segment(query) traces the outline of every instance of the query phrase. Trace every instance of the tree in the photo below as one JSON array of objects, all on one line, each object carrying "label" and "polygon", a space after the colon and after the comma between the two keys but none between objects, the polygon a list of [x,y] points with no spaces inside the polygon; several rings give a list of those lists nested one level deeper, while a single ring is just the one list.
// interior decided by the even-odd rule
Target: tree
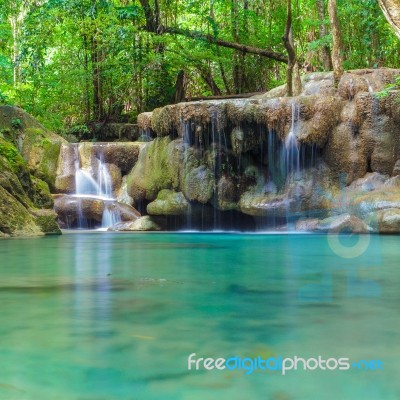
[{"label": "tree", "polygon": [[[327,27],[325,23],[325,5],[324,0],[316,0],[316,4],[318,15],[319,21],[320,19],[319,26],[319,39],[324,40],[328,33],[327,31]],[[333,69],[332,64],[330,48],[327,44],[324,44],[321,49],[323,66],[325,71],[329,71]]]},{"label": "tree", "polygon": [[334,73],[334,81],[336,86],[337,86],[343,74],[343,60],[341,38],[340,27],[337,12],[337,7],[336,0],[328,0],[328,10],[331,24],[333,40],[332,57],[332,61]]},{"label": "tree", "polygon": [[379,4],[387,20],[394,30],[399,39],[400,39],[400,0],[379,0]]}]

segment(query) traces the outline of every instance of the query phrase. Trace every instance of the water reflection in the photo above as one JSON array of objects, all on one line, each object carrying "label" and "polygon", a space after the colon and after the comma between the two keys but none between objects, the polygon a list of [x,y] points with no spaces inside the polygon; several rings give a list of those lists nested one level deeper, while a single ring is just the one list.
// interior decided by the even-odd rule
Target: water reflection
[{"label": "water reflection", "polygon": [[[323,399],[395,399],[399,391],[397,355],[400,351],[398,336],[400,317],[396,306],[400,301],[398,265],[398,238],[371,236],[370,245],[364,254],[351,260],[340,257],[331,250],[326,235],[290,235],[158,234],[152,235],[74,234],[56,238],[0,241],[0,303],[2,307],[2,323],[0,329],[0,398],[10,399],[73,400],[78,398],[97,399],[203,399],[217,396],[221,399],[272,399],[280,395],[299,400],[308,400],[323,392]],[[194,374],[186,370],[187,355],[193,352],[210,357],[237,355],[244,357],[261,355],[342,356],[359,359],[383,359],[385,372],[370,375],[360,371],[343,374],[296,373],[285,376],[258,373],[251,375],[201,372]],[[352,246],[357,238],[341,237],[343,246]],[[14,394],[7,385],[18,387],[27,395]]]}]

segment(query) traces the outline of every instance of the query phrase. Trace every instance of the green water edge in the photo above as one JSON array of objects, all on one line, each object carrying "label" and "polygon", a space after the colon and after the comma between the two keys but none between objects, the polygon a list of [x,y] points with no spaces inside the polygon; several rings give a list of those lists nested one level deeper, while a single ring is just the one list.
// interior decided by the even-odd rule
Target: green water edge
[{"label": "green water edge", "polygon": [[[361,239],[356,235],[337,238],[323,235],[192,233],[123,234],[112,233],[94,234],[79,232],[60,237],[0,240],[0,303],[2,308],[0,330],[0,400],[30,400],[197,399],[272,399],[276,400],[331,399],[400,399],[399,365],[400,345],[398,338],[400,323],[399,258],[398,237],[373,235]],[[278,371],[256,371],[249,375],[244,371],[188,371],[187,360],[190,353],[196,353],[198,357],[294,357],[347,357],[354,361],[381,359],[385,370],[371,371],[352,369],[345,371],[290,371],[284,376]],[[360,249],[364,252],[355,258],[347,258],[349,246],[354,254]]]}]

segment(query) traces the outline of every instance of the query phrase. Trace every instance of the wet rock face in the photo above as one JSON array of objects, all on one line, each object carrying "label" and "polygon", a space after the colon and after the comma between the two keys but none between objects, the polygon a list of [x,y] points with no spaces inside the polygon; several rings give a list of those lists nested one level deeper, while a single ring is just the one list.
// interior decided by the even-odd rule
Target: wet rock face
[{"label": "wet rock face", "polygon": [[[40,210],[43,208],[51,208],[53,203],[47,183],[36,177],[30,174],[28,165],[12,142],[0,138],[0,237],[17,236],[32,236],[41,235],[49,233],[47,227],[42,224],[42,220],[40,213],[53,212],[50,210]],[[51,229],[53,231],[59,229],[54,223]]]},{"label": "wet rock face", "polygon": [[337,216],[332,217],[322,220],[316,225],[315,230],[318,231],[330,233],[369,233],[369,228],[365,222],[358,218],[352,215],[348,214],[343,215]]},{"label": "wet rock face", "polygon": [[[275,220],[281,225],[301,219],[297,229],[324,231],[342,231],[348,229],[357,232],[383,229],[390,230],[388,221],[395,220],[391,213],[400,208],[400,181],[397,176],[400,172],[400,92],[393,91],[386,96],[376,96],[400,71],[383,69],[351,71],[344,74],[338,88],[334,87],[332,73],[318,73],[307,75],[303,80],[303,90],[299,96],[291,98],[282,97],[284,87],[278,88],[264,95],[246,99],[193,102],[170,105],[138,116],[138,131],[150,141],[146,143],[81,143],[79,149],[80,167],[96,179],[100,160],[107,168],[111,177],[114,197],[127,204],[131,204],[153,217],[122,223],[118,230],[155,230],[159,227],[189,226],[195,229],[200,221],[212,230],[225,225],[224,217],[235,219],[238,215],[249,226],[263,226],[263,221]],[[73,193],[75,189],[76,152],[73,147],[62,145],[60,155],[59,169],[55,186],[59,193]],[[75,199],[68,198],[63,201],[56,199],[56,207],[64,224],[70,213],[77,211]],[[96,225],[99,221],[105,206],[97,199],[82,205]],[[166,226],[161,222],[155,217],[165,217]],[[191,225],[185,225],[185,219],[190,220]]]},{"label": "wet rock face", "polygon": [[6,190],[0,185],[0,232],[7,235],[20,236],[35,236],[42,235],[43,233],[38,225],[35,221],[35,219],[23,205],[19,202]]},{"label": "wet rock face", "polygon": [[133,221],[140,217],[140,213],[132,207],[112,200],[105,200],[97,198],[83,197],[79,197],[71,195],[56,195],[54,201],[54,209],[58,216],[59,221],[61,228],[76,228],[78,225],[78,220],[81,214],[88,222],[88,226],[92,228],[100,227],[102,222],[104,211],[106,206],[113,211],[117,211],[122,221]]},{"label": "wet rock face", "polygon": [[176,192],[166,189],[159,192],[156,200],[152,202],[147,205],[147,213],[151,215],[184,215],[190,213],[190,205],[189,203],[181,192]]},{"label": "wet rock face", "polygon": [[44,181],[48,184],[53,189],[56,175],[58,159],[61,145],[66,142],[63,138],[47,130],[36,120],[30,115],[20,108],[12,106],[0,106],[0,129],[3,133],[4,138],[15,146],[19,151],[27,164],[31,174]]},{"label": "wet rock face", "polygon": [[122,177],[126,175],[131,170],[138,160],[139,154],[145,144],[138,142],[104,143],[93,143],[85,142],[78,145],[74,144],[64,144],[61,146],[57,172],[57,176],[55,182],[55,192],[69,194],[74,193],[76,189],[75,184],[76,162],[79,158],[79,166],[96,179],[98,173],[100,160],[102,160],[111,176],[113,192],[117,196],[122,184]]}]

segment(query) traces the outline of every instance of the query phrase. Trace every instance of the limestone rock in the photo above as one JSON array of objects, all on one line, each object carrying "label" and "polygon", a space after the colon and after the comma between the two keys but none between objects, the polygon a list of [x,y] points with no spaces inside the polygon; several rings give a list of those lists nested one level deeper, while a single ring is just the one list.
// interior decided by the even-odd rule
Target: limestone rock
[{"label": "limestone rock", "polygon": [[214,177],[211,171],[206,167],[202,165],[188,172],[184,179],[184,184],[182,190],[186,198],[191,201],[197,201],[204,204],[208,202],[211,198],[213,193],[214,183]]},{"label": "limestone rock", "polygon": [[57,165],[61,144],[66,142],[63,138],[47,130],[35,119],[23,110],[17,107],[5,105],[0,107],[0,129],[9,133],[6,139],[13,143],[18,149],[27,163],[31,173],[37,177],[43,180],[52,188],[56,177]]},{"label": "limestone rock", "polygon": [[38,225],[36,224],[35,219],[23,205],[19,202],[7,191],[0,185],[0,231],[6,234],[14,236],[37,236],[43,234]]},{"label": "limestone rock", "polygon": [[158,231],[163,230],[159,223],[155,221],[152,217],[148,216],[144,216],[139,218],[132,222],[121,223],[114,226],[108,229],[111,231]]},{"label": "limestone rock", "polygon": [[56,195],[54,201],[54,209],[58,216],[59,220],[63,227],[74,227],[78,221],[78,217],[80,212],[84,215],[87,220],[92,221],[96,224],[101,224],[104,210],[106,206],[113,210],[118,211],[122,221],[130,221],[135,220],[140,217],[140,213],[135,209],[125,204],[122,204],[112,200],[104,200],[96,198],[86,197],[80,197],[65,195]]},{"label": "limestone rock", "polygon": [[369,227],[360,219],[352,215],[348,214],[342,214],[344,215],[334,216],[323,220],[318,223],[315,228],[318,232],[319,231],[331,233],[342,233],[346,232],[357,233],[369,233]]},{"label": "limestone rock", "polygon": [[148,214],[153,215],[183,215],[187,214],[190,210],[190,206],[184,196],[182,192],[176,192],[166,189],[162,189],[158,194],[156,200],[152,202],[147,205],[147,210]]},{"label": "limestone rock", "polygon": [[61,231],[59,226],[57,222],[57,214],[52,210],[46,210],[40,209],[42,210],[31,210],[32,215],[36,217],[35,219],[36,223],[40,228],[43,233],[47,235],[60,235]]},{"label": "limestone rock", "polygon": [[319,221],[318,219],[301,219],[296,222],[296,226],[295,227],[296,231],[311,232],[316,230],[318,225]]},{"label": "limestone rock", "polygon": [[378,211],[376,217],[378,228],[380,233],[400,233],[400,208],[392,208],[384,210]]},{"label": "limestone rock", "polygon": [[217,206],[219,209],[224,211],[238,209],[238,202],[240,195],[238,188],[238,185],[234,182],[233,178],[226,176],[222,176],[218,182],[217,187]]},{"label": "limestone rock", "polygon": [[151,201],[155,200],[158,193],[163,189],[173,189],[175,190],[179,188],[179,181],[181,162],[183,154],[183,143],[179,140],[173,141],[168,137],[163,138],[158,138],[144,146],[139,156],[137,163],[127,177],[128,194],[132,197],[135,202],[145,199]]}]

